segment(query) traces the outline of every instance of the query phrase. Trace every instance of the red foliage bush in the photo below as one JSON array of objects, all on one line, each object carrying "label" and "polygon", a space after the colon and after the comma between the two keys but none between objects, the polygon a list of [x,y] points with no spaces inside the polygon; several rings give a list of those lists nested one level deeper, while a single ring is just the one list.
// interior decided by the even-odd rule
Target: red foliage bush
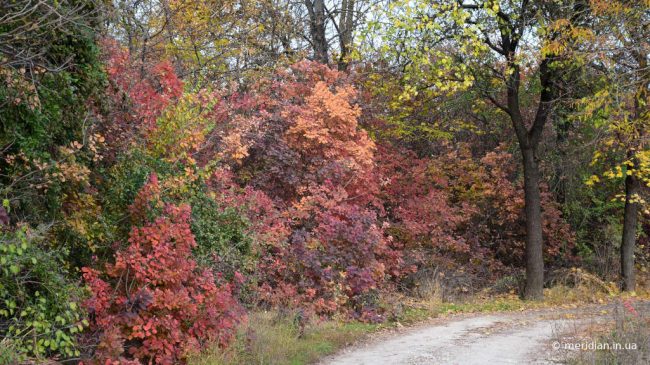
[{"label": "red foliage bush", "polygon": [[[244,92],[233,89],[203,95],[196,99],[207,111],[203,114],[211,127],[191,156],[201,167],[219,160],[220,165],[207,183],[212,195],[222,207],[232,207],[246,215],[255,238],[254,251],[260,261],[255,269],[260,299],[270,305],[299,306],[321,316],[342,312],[369,321],[382,320],[378,294],[396,280],[441,256],[486,277],[522,265],[524,252],[523,191],[512,156],[500,148],[477,158],[463,145],[456,148],[440,145],[438,155],[421,158],[408,150],[387,145],[376,146],[358,122],[377,118],[361,109],[359,96],[348,75],[318,63],[303,61],[259,81]],[[130,210],[132,219],[145,225],[131,232],[129,249],[117,253],[116,263],[105,270],[112,289],[126,270],[139,285],[141,292],[124,292],[124,297],[155,298],[147,308],[164,310],[155,306],[157,298],[166,298],[149,287],[179,285],[168,281],[181,272],[183,287],[189,287],[186,301],[195,302],[197,268],[189,256],[193,242],[184,242],[170,232],[185,228],[186,207],[175,207],[161,203],[155,179],[140,192]],[[162,110],[181,96],[182,85],[165,62],[147,69],[147,77],[138,77],[143,67],[130,60],[126,52],[109,43],[105,47],[114,47],[108,66],[113,103],[119,105],[108,128],[120,130],[115,136],[150,132]],[[549,260],[563,256],[570,248],[574,238],[547,190],[543,191],[545,247]],[[157,342],[145,343],[142,332],[111,318],[109,322],[118,327],[103,329],[103,337],[127,339],[130,355],[143,360],[159,356],[161,349]],[[147,269],[158,265],[147,258],[160,247],[149,240],[168,239],[178,255],[180,245],[186,271],[167,272],[163,279],[144,275]],[[225,311],[222,301],[215,307],[229,322],[206,324],[208,332],[228,334],[237,317]],[[175,334],[163,335],[176,349],[171,359],[179,358],[189,345]],[[87,278],[101,294],[104,286],[94,271],[86,271]],[[113,316],[120,313],[114,305],[92,304]],[[204,323],[200,309],[190,309],[188,315],[197,323]],[[223,298],[229,297],[228,285],[221,288],[209,288],[209,292],[224,290]],[[181,264],[175,261],[160,268],[159,272]]]},{"label": "red foliage bush", "polygon": [[[418,158],[412,152],[381,145],[377,159],[382,175],[382,200],[385,204],[388,217],[394,222],[391,233],[406,245],[407,261],[419,265],[424,265],[437,257],[451,258],[466,270],[479,273],[487,278],[513,268],[522,267],[524,262],[525,231],[523,190],[513,156],[500,148],[480,158],[474,157],[466,146],[462,145],[457,148],[443,146],[446,151],[434,157]],[[542,197],[546,260],[570,260],[574,237],[568,224],[563,220],[558,206],[553,200],[546,187],[542,185]]]},{"label": "red foliage bush", "polygon": [[192,249],[196,244],[190,228],[190,206],[177,206],[156,202],[157,181],[154,175],[141,191],[131,210],[135,221],[142,219],[141,209],[146,209],[150,206],[163,207],[160,215],[152,221],[143,220],[140,227],[133,227],[129,236],[129,245],[115,254],[115,264],[106,264],[102,271],[89,268],[83,268],[83,278],[92,290],[92,297],[85,303],[92,316],[91,327],[99,341],[94,358],[99,361],[139,360],[145,363],[176,364],[182,361],[188,353],[200,349],[203,344],[216,342],[225,346],[234,334],[235,327],[242,319],[243,312],[232,296],[230,285],[222,282],[218,287],[210,270],[198,268],[192,257]]},{"label": "red foliage bush", "polygon": [[401,275],[401,259],[399,251],[395,250],[390,239],[379,224],[375,212],[347,202],[348,196],[344,189],[327,182],[287,211],[291,221],[292,232],[288,246],[272,247],[262,259],[261,266],[263,277],[262,292],[266,300],[274,304],[295,306],[311,302],[310,309],[317,314],[332,315],[338,312],[347,312],[356,317],[368,321],[382,321],[381,311],[378,305],[378,295],[380,290],[385,287],[390,276]]},{"label": "red foliage bush", "polygon": [[270,198],[262,191],[255,189],[250,186],[240,187],[235,181],[235,176],[230,170],[221,168],[215,171],[208,182],[209,190],[214,193],[214,199],[223,207],[236,207],[241,209],[250,223],[250,233],[255,236],[258,242],[262,242],[266,245],[279,245],[286,240],[289,234],[289,228],[286,220],[282,213],[277,207],[274,201]]},{"label": "red foliage bush", "polygon": [[[443,165],[447,166],[452,161],[466,168],[456,169],[447,169],[446,174],[450,176],[458,176],[458,182],[454,191],[455,199],[475,206],[473,215],[466,230],[467,239],[472,240],[474,245],[488,249],[494,261],[502,265],[521,268],[524,264],[525,250],[525,224],[523,182],[518,172],[515,158],[502,147],[486,154],[479,159],[473,158],[467,147],[463,146],[443,157]],[[562,217],[559,205],[555,202],[546,184],[542,184],[540,188],[542,192],[542,210],[544,241],[544,251],[547,261],[573,260],[572,253],[575,237],[568,224]]]},{"label": "red foliage bush", "polygon": [[[252,92],[244,93],[232,92],[216,107],[221,111],[215,113],[217,125],[208,139],[214,142],[214,147],[205,149],[211,153],[202,159],[209,160],[216,154],[229,162],[239,182],[244,183],[264,192],[276,202],[287,207],[309,193],[312,187],[321,185],[327,180],[345,183],[348,191],[362,185],[363,178],[373,167],[374,144],[357,123],[361,110],[356,101],[357,95],[346,75],[319,63],[304,61],[291,66],[288,70],[278,70],[273,77],[261,80],[251,87]],[[359,192],[367,191],[371,184],[366,184]]]},{"label": "red foliage bush", "polygon": [[176,100],[183,94],[183,83],[177,76],[169,62],[162,62],[155,64],[144,64],[133,59],[127,50],[121,46],[113,39],[104,39],[101,43],[105,61],[109,85],[106,91],[109,112],[107,116],[107,120],[100,124],[100,132],[104,135],[108,149],[105,153],[107,157],[111,158],[129,146],[137,135],[148,132],[155,127],[156,119],[168,105]]},{"label": "red foliage bush", "polygon": [[458,231],[462,224],[466,223],[470,212],[464,204],[458,205],[452,204],[448,177],[435,168],[430,158],[419,158],[412,152],[408,150],[399,150],[386,145],[380,147],[377,158],[382,176],[382,182],[381,197],[389,216],[394,223],[393,232],[410,247],[424,243],[428,246],[455,252],[469,252],[469,247]]},{"label": "red foliage bush", "polygon": [[[204,149],[202,160],[209,161],[216,155],[229,162],[232,174],[214,184],[223,187],[234,181],[246,186],[242,195],[231,195],[238,204],[249,204],[253,210],[262,208],[274,221],[267,221],[266,234],[272,233],[272,238],[259,246],[261,259],[258,269],[262,300],[273,305],[300,306],[320,316],[343,312],[371,321],[380,320],[376,294],[389,283],[388,278],[401,274],[401,258],[392,241],[385,233],[378,216],[383,211],[375,193],[379,191],[374,162],[375,145],[357,123],[362,111],[357,102],[357,93],[345,74],[318,63],[304,61],[278,72],[271,78],[261,80],[246,94],[233,92],[222,101],[214,115],[219,121],[209,140],[214,141],[214,147]],[[253,213],[252,223],[259,221],[259,214]],[[265,231],[262,225],[255,229]]]}]

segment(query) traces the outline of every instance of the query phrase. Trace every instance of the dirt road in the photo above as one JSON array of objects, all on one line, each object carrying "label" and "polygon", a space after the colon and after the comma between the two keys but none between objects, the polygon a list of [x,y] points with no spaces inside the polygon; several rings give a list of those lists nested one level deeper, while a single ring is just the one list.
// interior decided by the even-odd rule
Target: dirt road
[{"label": "dirt road", "polygon": [[611,318],[602,311],[611,311],[613,306],[587,306],[576,309],[549,309],[511,313],[498,313],[483,315],[460,316],[455,318],[434,320],[429,323],[394,333],[382,335],[363,344],[347,349],[323,361],[321,365],[376,365],[387,364],[391,365],[448,364],[556,364],[561,362],[567,352],[553,348],[574,334],[583,326],[606,320]]}]

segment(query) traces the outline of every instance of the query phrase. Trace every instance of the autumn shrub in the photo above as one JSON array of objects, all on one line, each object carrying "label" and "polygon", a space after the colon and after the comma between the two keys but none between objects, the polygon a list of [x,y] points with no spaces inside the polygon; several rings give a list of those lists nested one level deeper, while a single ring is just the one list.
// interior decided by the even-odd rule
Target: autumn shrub
[{"label": "autumn shrub", "polygon": [[248,197],[242,188],[232,192],[237,199],[237,203],[232,202],[223,193],[203,188],[197,190],[186,200],[192,207],[191,228],[197,244],[192,252],[198,264],[211,269],[214,274],[225,280],[233,283],[233,294],[239,302],[248,308],[254,307],[258,300],[258,285],[257,266],[261,245],[270,243],[273,238],[269,235],[265,236],[263,232],[273,230],[272,226],[266,225],[265,221],[271,221],[272,217],[254,214],[254,204],[259,202],[253,197]]},{"label": "autumn shrub", "polygon": [[101,133],[107,138],[104,153],[110,162],[120,153],[126,150],[140,137],[155,129],[156,121],[163,111],[181,97],[183,90],[183,84],[174,71],[169,62],[162,62],[150,64],[140,62],[135,58],[115,40],[108,38],[101,40],[102,55],[109,83],[105,91],[106,97],[104,101],[104,122],[99,125]]},{"label": "autumn shrub", "polygon": [[[250,225],[247,218],[236,206],[222,206],[213,198],[204,193],[199,192],[189,200],[192,210],[191,228],[198,246],[194,250],[198,261],[213,265],[215,270],[226,274],[230,279],[236,271],[251,265],[250,258],[252,249],[253,239],[248,230]],[[214,257],[218,258],[216,263]]]},{"label": "autumn shrub", "polygon": [[[107,42],[105,48],[114,51],[107,61],[113,111],[105,128],[116,128],[125,144],[105,153],[113,156],[101,189],[108,222],[123,222],[127,210],[133,224],[154,221],[163,214],[165,204],[192,205],[190,224],[195,243],[191,257],[228,281],[238,282],[235,296],[249,304],[300,307],[313,314],[331,316],[340,313],[370,321],[382,320],[381,292],[400,286],[403,276],[444,262],[450,270],[463,269],[485,280],[523,264],[523,231],[521,185],[510,155],[501,150],[482,156],[472,156],[465,147],[453,148],[441,143],[439,155],[420,157],[407,149],[382,144],[378,147],[358,121],[372,119],[362,107],[360,98],[348,75],[318,63],[302,61],[244,88],[233,86],[219,91],[201,90],[184,93],[182,83],[165,62],[147,67],[142,75],[142,66],[114,43]],[[570,236],[557,209],[545,194],[545,215],[549,257],[557,257]],[[161,199],[153,206],[143,209],[128,208],[146,176],[155,172],[160,178]],[[118,226],[98,241],[132,235],[126,225]]]},{"label": "autumn shrub", "polygon": [[[404,256],[407,263],[417,266],[419,271],[436,270],[450,274],[445,281],[450,285],[467,286],[469,279],[471,285],[487,285],[497,274],[511,274],[513,270],[523,267],[525,240],[524,203],[522,185],[511,154],[501,148],[475,158],[465,144],[453,148],[441,142],[441,153],[433,156],[419,157],[412,151],[387,144],[380,146],[376,157],[381,175],[381,196],[388,218],[392,222],[389,232],[404,245]],[[545,251],[548,261],[556,263],[570,262],[573,258],[574,235],[561,213],[560,208],[546,188],[542,187]],[[455,277],[461,272],[471,275],[478,279]]]},{"label": "autumn shrub", "polygon": [[420,157],[408,149],[383,144],[378,148],[377,161],[381,175],[381,199],[386,212],[386,218],[390,223],[388,231],[401,248],[406,276],[397,282],[401,288],[406,289],[419,296],[442,298],[449,298],[484,285],[494,273],[495,261],[488,250],[472,241],[468,233],[469,223],[473,214],[477,214],[477,208],[469,203],[454,199],[453,189],[456,183],[453,176],[448,176],[438,164],[438,157]]},{"label": "autumn shrub", "polygon": [[[33,22],[32,34],[39,34],[45,45],[37,50],[30,50],[37,59],[14,63],[3,57],[0,67],[0,148],[0,195],[10,198],[14,212],[30,223],[36,225],[47,220],[59,219],[61,208],[65,203],[65,194],[71,190],[65,180],[51,176],[62,171],[60,160],[67,157],[58,150],[69,147],[72,143],[82,143],[95,119],[93,111],[102,94],[106,80],[92,30],[97,25],[92,16],[84,16],[75,21],[55,27],[48,22],[37,22],[55,12],[47,11],[47,15],[42,14],[47,6],[34,6],[35,11],[20,17],[10,18],[3,25],[3,34],[9,34]],[[60,4],[60,11],[67,11],[78,6],[86,8],[90,15],[97,4],[91,1],[80,1],[74,4],[67,2]],[[88,168],[88,161],[78,161],[78,168]],[[34,44],[23,40],[18,43]]]},{"label": "autumn shrub", "polygon": [[[256,214],[248,214],[253,202],[246,197],[246,189],[234,187],[228,182],[229,188],[222,189],[214,182],[220,179],[214,174],[207,179],[202,178],[211,171],[209,167],[203,168],[198,166],[175,163],[151,156],[150,152],[143,148],[134,148],[118,156],[115,164],[107,171],[105,184],[101,187],[105,205],[102,219],[115,222],[133,220],[133,215],[129,216],[129,207],[149,175],[157,174],[162,192],[160,198],[166,202],[177,204],[186,204],[192,207],[190,224],[196,243],[192,251],[193,259],[201,266],[210,268],[215,274],[219,274],[229,281],[244,274],[248,286],[253,285],[248,276],[255,268],[255,243],[263,237],[255,232],[266,227],[266,214],[264,210]],[[116,247],[107,240],[112,237],[123,237],[129,234],[129,225],[117,225],[107,232],[103,240],[105,248],[97,254],[110,252]],[[253,299],[248,297],[247,304],[251,304]],[[251,296],[249,288],[246,296]]]},{"label": "autumn shrub", "polygon": [[76,336],[89,324],[82,318],[86,315],[79,304],[84,294],[66,268],[65,255],[61,250],[48,247],[43,238],[46,231],[45,227],[34,229],[24,226],[9,228],[0,231],[0,335],[3,343],[15,351],[15,357],[24,360],[28,358],[44,359],[49,358],[64,359],[76,357],[80,354]]},{"label": "autumn shrub", "polygon": [[[512,154],[507,151],[503,145],[494,150],[478,158],[473,158],[467,147],[451,151],[441,159],[444,173],[451,178],[455,176],[452,193],[454,199],[473,207],[472,218],[466,226],[466,236],[468,240],[473,240],[475,245],[487,251],[499,265],[511,267],[523,267],[525,252],[525,224],[523,184],[522,178],[517,168]],[[546,261],[556,265],[571,263],[574,259],[575,236],[570,226],[563,217],[559,204],[555,201],[546,184],[540,185],[542,205],[542,227],[545,241],[544,252]],[[450,161],[454,161],[467,169],[448,169]]]},{"label": "autumn shrub", "polygon": [[[254,269],[253,256],[253,236],[249,230],[251,224],[244,212],[244,201],[225,201],[222,192],[211,191],[207,183],[217,168],[223,155],[206,142],[206,136],[217,126],[221,94],[205,90],[182,93],[182,85],[173,71],[164,63],[145,68],[144,77],[138,67],[142,65],[114,42],[106,40],[104,46],[107,53],[108,73],[112,85],[107,93],[112,96],[112,107],[116,114],[112,115],[106,127],[120,129],[114,136],[125,144],[112,144],[113,150],[104,151],[111,156],[111,164],[106,168],[103,183],[100,187],[104,205],[104,215],[108,221],[117,222],[128,220],[127,210],[148,175],[155,173],[159,178],[159,183],[164,193],[161,197],[165,202],[192,205],[191,228],[197,244],[192,250],[194,259],[202,266],[209,267],[215,275],[223,275],[224,279],[240,281]],[[101,239],[106,245],[107,239],[128,236],[128,225],[117,225]],[[242,300],[241,295],[251,296],[250,290],[239,287],[237,291]],[[249,279],[246,286],[253,285]],[[243,195],[237,192],[231,195]]]},{"label": "autumn shrub", "polygon": [[[357,92],[346,75],[321,64],[303,61],[255,85],[254,91],[245,94],[233,93],[216,107],[225,109],[219,116],[222,121],[212,132],[208,140],[221,141],[221,146],[212,150],[229,164],[233,181],[246,186],[249,196],[257,196],[282,218],[272,222],[274,239],[259,246],[260,258],[258,276],[261,301],[274,305],[304,307],[308,312],[330,316],[341,312],[370,321],[381,320],[380,293],[389,283],[389,279],[402,274],[400,253],[386,233],[380,216],[383,212],[378,195],[378,183],[374,162],[375,144],[357,123],[363,111],[357,101]],[[237,140],[228,132],[236,129]]]},{"label": "autumn shrub", "polygon": [[[206,202],[207,196],[205,180],[213,169],[214,163],[198,165],[192,157],[199,146],[201,138],[205,135],[206,127],[205,115],[201,110],[207,106],[202,103],[198,95],[188,94],[165,101],[163,108],[155,113],[155,117],[137,114],[135,110],[131,116],[138,119],[153,118],[146,130],[133,130],[134,135],[130,136],[132,143],[118,150],[107,153],[114,153],[111,164],[103,170],[102,183],[98,186],[102,200],[104,217],[110,222],[118,222],[126,219],[128,208],[146,179],[152,172],[157,175],[167,201],[176,203],[201,204],[194,214],[193,229],[209,229],[208,222],[202,221],[200,215],[208,214],[207,209],[211,206]],[[107,239],[128,235],[128,225],[113,225],[114,229],[99,240],[110,244]],[[200,248],[204,241],[202,232],[197,232]],[[220,230],[222,226],[216,223],[215,229]],[[143,126],[138,121],[136,126]]]},{"label": "autumn shrub", "polygon": [[234,207],[243,214],[248,224],[247,231],[254,240],[253,245],[261,244],[278,246],[285,241],[290,232],[286,215],[270,197],[262,191],[248,186],[241,187],[235,180],[234,174],[228,169],[221,168],[216,170],[207,181],[208,193],[217,203],[221,208]]},{"label": "autumn shrub", "polygon": [[348,197],[344,190],[327,183],[308,197],[304,198],[290,211],[292,230],[287,244],[265,247],[266,251],[260,260],[262,298],[275,305],[292,307],[301,306],[318,315],[332,315],[338,313],[346,313],[366,321],[383,321],[379,300],[380,290],[386,288],[390,275],[400,275],[401,258],[399,252],[394,249],[373,211],[347,202]]},{"label": "autumn shrub", "polygon": [[[348,191],[359,186],[367,172],[372,170],[374,145],[365,131],[358,126],[358,119],[362,111],[356,101],[357,94],[346,74],[315,62],[304,61],[293,65],[288,69],[279,69],[273,77],[263,79],[252,86],[250,92],[232,92],[224,97],[223,103],[216,106],[221,112],[215,114],[220,126],[213,130],[208,139],[215,142],[215,148],[207,148],[213,157],[216,152],[234,171],[237,181],[262,191],[284,207],[289,206],[309,193],[309,189],[330,180],[346,184]],[[366,183],[363,190],[372,190],[372,184]]]},{"label": "autumn shrub", "polygon": [[[470,212],[461,210],[461,208],[472,208],[466,206],[462,207],[451,202],[450,179],[434,166],[431,159],[417,157],[411,150],[394,148],[389,145],[381,145],[377,157],[381,180],[381,200],[392,224],[390,230],[397,240],[402,241],[406,249],[415,252],[421,248],[437,250],[438,254],[468,253],[469,248],[460,231],[461,225],[467,221]],[[422,260],[413,257],[415,263]]]},{"label": "autumn shrub", "polygon": [[91,334],[98,342],[92,357],[98,361],[111,360],[136,360],[161,364],[175,364],[183,361],[190,352],[199,350],[204,344],[215,342],[223,346],[228,343],[243,315],[239,304],[233,299],[230,285],[215,278],[210,270],[198,267],[192,256],[196,243],[190,228],[191,211],[188,205],[177,206],[161,202],[160,189],[156,176],[152,175],[148,182],[140,191],[130,209],[132,220],[139,223],[130,230],[128,247],[116,251],[114,263],[97,268],[83,268],[83,278],[92,291],[92,297],[85,302],[85,306],[91,314]]}]

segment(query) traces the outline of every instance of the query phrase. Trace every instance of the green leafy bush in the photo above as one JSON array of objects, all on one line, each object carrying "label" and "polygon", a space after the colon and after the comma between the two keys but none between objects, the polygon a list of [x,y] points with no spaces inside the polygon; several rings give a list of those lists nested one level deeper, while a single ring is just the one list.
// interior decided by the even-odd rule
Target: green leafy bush
[{"label": "green leafy bush", "polygon": [[234,271],[244,269],[248,263],[251,253],[252,238],[248,232],[250,224],[244,214],[234,207],[222,206],[214,199],[202,192],[197,192],[197,194],[189,199],[192,207],[192,231],[195,235],[197,246],[195,253],[200,263],[209,264],[215,264],[213,257],[217,254],[220,259],[218,271],[231,276]]},{"label": "green leafy bush", "polygon": [[83,292],[70,278],[62,258],[62,252],[43,247],[38,233],[42,233],[43,229],[33,231],[23,225],[15,230],[3,232],[0,237],[0,337],[4,338],[8,345],[3,352],[9,348],[14,348],[20,358],[33,357],[40,358],[49,357],[65,358],[79,356],[75,336],[87,325],[78,302]]}]

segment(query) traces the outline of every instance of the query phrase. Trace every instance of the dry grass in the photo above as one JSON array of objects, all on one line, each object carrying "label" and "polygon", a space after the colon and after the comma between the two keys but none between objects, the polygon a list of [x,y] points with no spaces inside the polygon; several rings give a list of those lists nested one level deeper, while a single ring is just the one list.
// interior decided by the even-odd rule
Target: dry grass
[{"label": "dry grass", "polygon": [[7,338],[3,338],[0,342],[0,365],[11,365],[19,363],[19,358],[17,357],[15,349],[12,346]]},{"label": "dry grass", "polygon": [[193,365],[241,365],[245,364],[284,365],[295,365],[312,363],[344,346],[348,345],[376,329],[378,325],[367,324],[356,322],[344,322],[332,320],[318,323],[311,323],[307,326],[302,334],[299,327],[291,316],[284,316],[274,312],[258,312],[250,315],[248,323],[240,331],[234,344],[225,350],[214,349],[191,359],[189,363]]},{"label": "dry grass", "polygon": [[545,290],[545,303],[552,305],[562,305],[570,303],[602,303],[620,295],[620,292],[615,283],[611,282],[606,282],[597,276],[579,268],[572,268],[555,272],[550,280],[551,288]]},{"label": "dry grass", "polygon": [[[650,364],[650,307],[646,305],[637,305],[629,299],[622,299],[617,304],[611,318],[607,323],[589,327],[575,337],[587,343],[608,344],[610,349],[592,349],[572,352],[568,356],[568,363],[574,365],[588,365],[595,364],[612,365],[616,364],[633,365]],[[621,349],[612,349],[613,344],[619,344]]]}]

